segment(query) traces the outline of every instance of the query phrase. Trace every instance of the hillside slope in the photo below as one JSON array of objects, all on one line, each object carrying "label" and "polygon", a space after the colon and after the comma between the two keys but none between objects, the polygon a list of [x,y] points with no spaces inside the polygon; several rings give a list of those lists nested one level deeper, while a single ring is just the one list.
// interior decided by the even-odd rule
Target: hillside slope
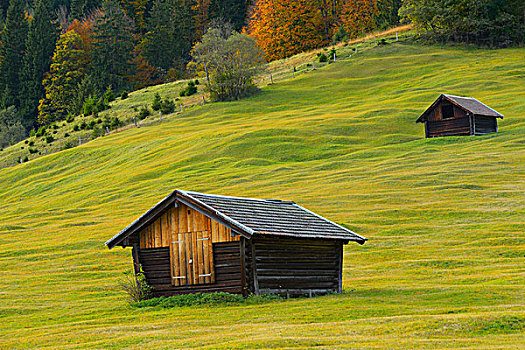
[{"label": "hillside slope", "polygon": [[[431,47],[396,42],[303,75],[291,81],[269,86],[248,100],[197,107],[169,121],[100,138],[87,144],[0,171],[0,274],[3,286],[0,292],[0,348],[129,348],[152,349],[189,348],[455,348],[515,348],[524,344],[525,173],[525,61],[525,49],[485,50]],[[156,309],[131,309],[115,286],[123,271],[132,269],[129,250],[107,250],[103,243],[175,188],[229,195],[291,199],[371,239],[363,246],[349,244],[345,249],[344,294],[241,307]],[[425,140],[423,127],[414,120],[442,92],[476,97],[505,115],[497,133],[481,137],[454,137]]]}]

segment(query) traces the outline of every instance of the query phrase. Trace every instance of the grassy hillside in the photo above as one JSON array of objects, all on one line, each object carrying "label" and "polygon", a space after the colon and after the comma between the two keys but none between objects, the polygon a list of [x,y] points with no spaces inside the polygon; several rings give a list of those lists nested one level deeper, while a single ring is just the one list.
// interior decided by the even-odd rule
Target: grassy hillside
[{"label": "grassy hillside", "polygon": [[[0,348],[126,348],[143,349],[202,348],[225,349],[258,348],[515,348],[525,346],[524,329],[525,215],[525,61],[525,49],[481,50],[396,43],[375,49],[281,83],[265,87],[261,93],[245,101],[198,106],[168,121],[100,138],[87,144],[0,171],[0,301]],[[131,270],[131,251],[120,249],[108,251],[103,243],[175,188],[222,194],[293,200],[371,239],[363,247],[353,243],[345,247],[343,295],[282,301],[250,306],[181,308],[166,310],[129,308],[115,286],[123,271]],[[441,92],[474,96],[504,114],[499,133],[480,137],[453,137],[425,140],[423,126],[414,120]]]}]

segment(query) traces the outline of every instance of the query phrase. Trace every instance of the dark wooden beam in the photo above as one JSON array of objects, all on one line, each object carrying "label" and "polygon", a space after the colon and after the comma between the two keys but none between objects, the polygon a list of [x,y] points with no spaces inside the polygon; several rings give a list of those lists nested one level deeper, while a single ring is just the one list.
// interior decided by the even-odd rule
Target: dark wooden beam
[{"label": "dark wooden beam", "polygon": [[256,295],[260,295],[259,285],[257,271],[255,246],[252,241],[251,245],[252,265],[251,263],[252,272],[254,283],[254,291]]},{"label": "dark wooden beam", "polygon": [[243,295],[245,298],[247,295],[246,277],[245,258],[245,239],[244,237],[240,237],[240,251],[241,271],[241,279]]}]

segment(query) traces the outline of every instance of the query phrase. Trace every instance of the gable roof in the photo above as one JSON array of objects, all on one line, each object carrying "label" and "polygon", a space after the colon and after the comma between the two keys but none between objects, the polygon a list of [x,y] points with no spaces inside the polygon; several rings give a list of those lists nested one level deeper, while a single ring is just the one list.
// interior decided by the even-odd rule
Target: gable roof
[{"label": "gable roof", "polygon": [[175,190],[127,227],[105,243],[110,249],[117,245],[122,245],[123,241],[131,235],[138,232],[153,221],[169,207],[178,203],[182,203],[196,210],[230,228],[234,232],[248,238],[256,234],[285,236],[307,238],[339,239],[357,242],[363,244],[367,239],[302,207],[291,201],[246,198],[225,196]]},{"label": "gable roof", "polygon": [[476,99],[472,97],[463,97],[445,94],[441,94],[435,102],[429,107],[425,111],[415,122],[425,122],[427,114],[440,102],[444,99],[448,101],[462,109],[474,115],[502,118],[504,117],[503,115],[486,105]]}]

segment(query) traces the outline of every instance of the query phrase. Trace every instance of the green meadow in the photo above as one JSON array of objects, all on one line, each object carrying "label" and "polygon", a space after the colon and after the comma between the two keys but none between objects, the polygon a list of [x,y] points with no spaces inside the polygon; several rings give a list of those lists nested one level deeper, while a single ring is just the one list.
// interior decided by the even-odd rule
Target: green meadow
[{"label": "green meadow", "polygon": [[[258,94],[241,101],[196,105],[164,120],[96,139],[91,142],[0,171],[0,349],[308,349],[366,348],[371,349],[510,349],[525,348],[525,48],[484,50],[465,47],[429,46],[403,41],[368,50],[262,88]],[[103,243],[176,188],[228,195],[292,200],[370,239],[365,245],[347,244],[344,253],[344,292],[340,295],[273,301],[251,305],[202,306],[173,308],[132,308],[115,285],[131,267],[131,251],[119,248],[108,250]],[[506,116],[499,123],[499,133],[476,137],[424,138],[424,126],[414,121],[442,93],[473,96]],[[122,113],[135,102],[133,93],[127,101],[117,101],[109,113]]]}]

